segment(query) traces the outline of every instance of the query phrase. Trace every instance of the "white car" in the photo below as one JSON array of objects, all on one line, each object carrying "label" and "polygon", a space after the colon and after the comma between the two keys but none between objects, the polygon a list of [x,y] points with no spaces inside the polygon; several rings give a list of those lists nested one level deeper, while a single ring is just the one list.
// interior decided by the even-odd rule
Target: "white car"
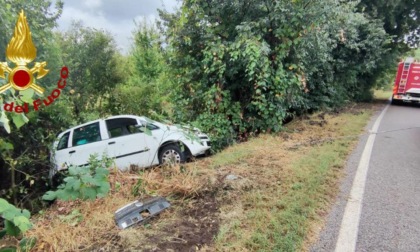
[{"label": "white car", "polygon": [[51,159],[53,166],[50,172],[50,178],[52,178],[56,172],[67,168],[71,165],[80,166],[86,165],[90,156],[95,153],[100,157],[105,154],[108,158],[113,158],[117,167],[121,170],[127,170],[131,165],[135,165],[139,167],[145,167],[172,162],[183,162],[192,157],[204,154],[210,148],[210,138],[205,134],[201,133],[198,129],[182,128],[161,123],[152,120],[145,117],[130,115],[121,115],[93,121],[83,124],[77,126],[60,133],[53,145],[53,149],[51,155]]}]

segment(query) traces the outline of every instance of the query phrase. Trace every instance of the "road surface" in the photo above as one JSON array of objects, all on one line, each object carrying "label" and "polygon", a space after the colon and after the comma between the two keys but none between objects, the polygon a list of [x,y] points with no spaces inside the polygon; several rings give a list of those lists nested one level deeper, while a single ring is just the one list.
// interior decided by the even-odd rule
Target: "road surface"
[{"label": "road surface", "polygon": [[409,252],[420,251],[420,106],[416,105],[393,106],[386,107],[382,114],[378,113],[372,120],[368,126],[370,134],[363,137],[348,161],[346,169],[346,175],[340,189],[340,194],[328,217],[326,225],[320,234],[319,241],[312,247],[310,251],[335,251],[339,252],[354,251],[405,251]]}]

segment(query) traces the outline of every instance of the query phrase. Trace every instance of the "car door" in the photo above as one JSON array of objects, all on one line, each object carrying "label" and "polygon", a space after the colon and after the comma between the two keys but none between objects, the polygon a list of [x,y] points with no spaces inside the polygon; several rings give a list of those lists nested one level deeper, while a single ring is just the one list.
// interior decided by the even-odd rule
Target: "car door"
[{"label": "car door", "polygon": [[146,167],[151,165],[153,157],[150,156],[153,147],[147,143],[153,140],[141,130],[141,126],[136,118],[128,117],[120,117],[118,118],[113,118],[105,120],[109,138],[107,144],[108,152],[115,158],[115,162],[118,168],[123,170],[127,169],[132,165],[136,165],[140,167]]},{"label": "car door", "polygon": [[108,154],[106,149],[107,145],[102,141],[103,137],[101,133],[101,128],[100,121],[98,121],[93,123],[81,126],[72,130],[70,137],[69,148],[65,149],[67,157],[66,162],[67,164],[78,165],[86,165],[91,155],[97,155],[100,160],[103,154]]}]

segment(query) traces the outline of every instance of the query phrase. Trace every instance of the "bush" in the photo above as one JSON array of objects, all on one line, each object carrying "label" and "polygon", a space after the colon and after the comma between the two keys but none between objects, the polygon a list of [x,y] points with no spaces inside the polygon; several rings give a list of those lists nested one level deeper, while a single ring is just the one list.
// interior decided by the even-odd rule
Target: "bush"
[{"label": "bush", "polygon": [[64,183],[58,186],[58,190],[45,193],[42,199],[51,201],[52,200],[58,199],[66,201],[79,199],[86,200],[93,200],[97,198],[101,198],[106,196],[110,189],[110,184],[108,178],[110,165],[112,160],[106,157],[99,161],[96,156],[90,156],[89,165],[80,167],[74,166],[70,166],[68,170],[68,175],[64,179]]}]

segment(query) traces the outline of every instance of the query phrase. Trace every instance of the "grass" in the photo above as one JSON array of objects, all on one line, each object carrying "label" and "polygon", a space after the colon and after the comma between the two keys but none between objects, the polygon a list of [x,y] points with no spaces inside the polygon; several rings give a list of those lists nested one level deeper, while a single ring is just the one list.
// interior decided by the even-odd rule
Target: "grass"
[{"label": "grass", "polygon": [[371,115],[368,111],[361,113],[344,113],[338,116],[324,115],[327,124],[322,127],[307,125],[313,119],[301,121],[291,125],[289,131],[296,132],[288,135],[286,142],[282,137],[266,136],[253,140],[246,144],[253,154],[243,164],[231,166],[231,170],[254,182],[253,190],[241,192],[239,197],[235,197],[235,204],[222,206],[222,223],[220,231],[216,239],[216,249],[222,251],[289,251],[306,250],[311,242],[316,238],[316,230],[336,193],[338,189],[338,179],[341,175],[348,154],[356,142]]},{"label": "grass", "polygon": [[379,90],[374,90],[374,98],[380,100],[387,100],[391,97],[392,93],[392,89],[388,90],[389,89],[377,89]]},{"label": "grass", "polygon": [[[317,113],[305,119],[298,119],[289,124],[284,132],[276,135],[262,135],[247,142],[235,145],[216,155],[179,167],[166,167],[129,174],[114,172],[110,177],[112,188],[110,196],[95,201],[57,202],[43,214],[34,217],[35,227],[27,235],[37,237],[38,241],[34,251],[80,251],[101,250],[106,251],[159,250],[188,251],[192,249],[206,251],[292,251],[307,250],[314,240],[332,201],[338,190],[338,185],[346,159],[371,116],[374,105],[354,105],[337,114]],[[116,228],[113,218],[116,209],[136,199],[155,195],[166,197],[173,205],[150,223],[125,230]],[[235,175],[236,179],[231,180],[225,179],[229,175]]]}]

